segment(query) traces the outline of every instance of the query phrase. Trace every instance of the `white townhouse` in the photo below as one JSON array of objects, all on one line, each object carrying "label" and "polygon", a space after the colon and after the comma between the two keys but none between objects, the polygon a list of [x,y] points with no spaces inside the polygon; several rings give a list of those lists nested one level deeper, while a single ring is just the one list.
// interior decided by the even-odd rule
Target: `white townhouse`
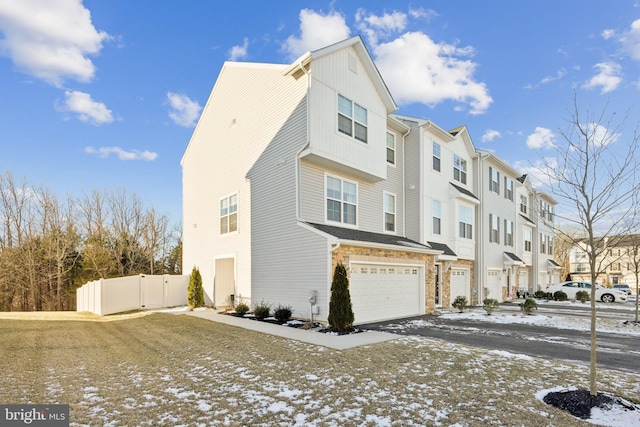
[{"label": "white townhouse", "polygon": [[391,115],[397,107],[360,37],[354,37],[304,55],[290,65],[225,62],[183,156],[183,271],[198,267],[202,275],[207,304],[222,308],[240,300],[252,304],[263,302],[292,306],[295,317],[327,320],[333,270],[339,261],[347,267],[356,324],[432,312],[435,300],[436,257],[444,253],[423,240],[406,238],[405,208],[407,203],[404,166],[407,157],[404,141],[412,128]]},{"label": "white townhouse", "polygon": [[478,150],[477,165],[478,176],[476,189],[481,201],[478,214],[478,237],[476,270],[477,274],[477,289],[483,298],[493,298],[502,301],[514,298],[519,293],[533,293],[538,290],[544,290],[547,284],[558,282],[561,269],[554,259],[553,253],[554,219],[554,207],[557,203],[551,196],[532,187],[530,180],[526,175],[522,175],[493,153],[485,150]]},{"label": "white townhouse", "polygon": [[479,300],[473,286],[474,263],[476,255],[475,213],[480,201],[473,193],[475,174],[473,169],[476,152],[467,128],[463,126],[450,131],[444,130],[429,120],[398,115],[394,116],[412,128],[405,140],[405,150],[410,153],[405,162],[406,183],[407,237],[429,245],[444,251],[436,258],[434,305],[438,307],[448,307],[457,296],[465,296],[470,303],[477,304]]}]

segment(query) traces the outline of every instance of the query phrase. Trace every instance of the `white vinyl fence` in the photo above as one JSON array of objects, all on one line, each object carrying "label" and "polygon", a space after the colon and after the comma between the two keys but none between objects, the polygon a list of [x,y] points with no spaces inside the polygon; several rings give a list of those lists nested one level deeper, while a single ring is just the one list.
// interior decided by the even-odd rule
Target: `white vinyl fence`
[{"label": "white vinyl fence", "polygon": [[105,315],[138,309],[153,309],[179,306],[187,304],[187,291],[190,275],[141,275],[107,279],[101,279],[89,282],[77,289],[77,312],[88,311],[100,315]]}]

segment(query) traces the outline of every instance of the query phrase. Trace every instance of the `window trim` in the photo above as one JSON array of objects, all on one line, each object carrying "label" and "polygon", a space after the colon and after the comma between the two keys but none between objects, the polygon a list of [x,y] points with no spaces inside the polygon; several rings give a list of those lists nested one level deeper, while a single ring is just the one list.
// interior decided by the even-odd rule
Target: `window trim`
[{"label": "window trim", "polygon": [[[527,252],[532,252],[532,246],[533,230],[530,228],[526,227],[523,229],[523,233],[524,251]],[[529,234],[529,236],[527,236],[527,235],[527,230]]]},{"label": "window trim", "polygon": [[[436,199],[432,199],[432,234],[435,235],[442,235],[442,203],[440,200]],[[436,216],[435,211],[435,207],[436,203],[438,204],[439,216]],[[438,230],[436,233],[436,228],[435,226],[436,222],[436,218],[438,222]]]},{"label": "window trim", "polygon": [[[359,183],[355,181],[336,175],[324,172],[324,203],[325,223],[338,224],[347,227],[357,228],[359,223],[358,219],[359,211],[358,205],[359,205],[358,195],[359,191]],[[341,199],[339,200],[328,196],[328,181],[329,177],[341,181],[340,187]],[[340,202],[340,221],[329,219],[328,210],[328,201],[331,200]],[[355,185],[355,203],[348,202],[344,200],[344,183],[346,182]],[[349,223],[344,221],[344,204],[346,203],[355,207],[355,223]]]},{"label": "window trim", "polygon": [[[396,143],[397,141],[396,134],[392,132],[388,131],[387,130],[386,150],[387,158],[386,160],[388,165],[390,165],[394,167],[396,167],[396,157],[397,152],[396,149],[397,145]],[[393,139],[393,146],[391,149],[389,146],[389,137],[390,135]],[[393,154],[393,160],[391,163],[389,160],[389,153],[390,149]]]},{"label": "window trim", "polygon": [[513,179],[509,178],[506,175],[504,178],[505,185],[504,186],[504,193],[505,191],[504,197],[510,201],[514,201],[514,183]]},{"label": "window trim", "polygon": [[[442,151],[441,145],[435,141],[432,141],[432,170],[439,172],[441,172],[442,164],[442,156],[441,149]],[[436,145],[438,148],[438,155],[436,156],[434,147],[435,149]],[[438,163],[438,167],[436,170],[435,166],[434,168],[436,159],[437,159]]]},{"label": "window trim", "polygon": [[[237,190],[236,192],[230,193],[223,197],[219,198],[218,209],[218,232],[220,236],[226,236],[236,234],[239,232],[239,196]],[[236,220],[235,225],[236,225],[235,230],[229,231],[229,219],[235,213]],[[235,197],[235,212],[229,212],[230,202],[232,197],[236,196]],[[227,231],[223,232],[222,229],[222,219],[226,217],[227,219]],[[222,205],[223,201],[227,201],[227,213],[223,215],[222,212]]]},{"label": "window trim", "polygon": [[[384,191],[383,194],[383,231],[386,233],[397,234],[397,217],[398,219],[397,210],[397,198],[395,193]],[[393,215],[393,230],[387,230],[387,214]],[[393,205],[393,212],[387,212],[387,197],[392,197]]]},{"label": "window trim", "polygon": [[[342,134],[347,136],[356,141],[366,144],[368,144],[368,111],[366,108],[343,95],[338,92],[337,104],[337,113],[338,117],[337,126],[337,131]],[[342,116],[350,121],[350,134],[340,128],[340,117]],[[349,117],[345,113],[341,111],[340,104],[341,98],[349,102],[350,108]],[[364,140],[356,136],[356,124],[357,124],[363,127],[365,131],[365,138]],[[364,111],[364,116],[365,122],[360,121],[356,116],[356,107],[358,107]]]},{"label": "window trim", "polygon": [[[490,166],[489,169],[489,177],[490,181],[489,190],[499,195],[500,193],[500,172],[496,169]],[[495,173],[495,180],[494,177],[494,171]]]},{"label": "window trim", "polygon": [[[457,154],[454,154],[453,163],[453,176],[454,180],[463,184],[463,185],[467,185],[467,160],[463,158]],[[457,161],[458,159],[461,167],[457,167]],[[456,173],[457,171],[458,178],[456,178]]]},{"label": "window trim", "polygon": [[[489,214],[489,225],[490,231],[489,235],[490,237],[489,242],[500,244],[500,217],[493,214]],[[493,227],[495,222],[496,228]]]},{"label": "window trim", "polygon": [[[473,230],[475,218],[474,211],[472,207],[462,204],[458,204],[457,214],[458,216],[457,221],[458,219],[458,237],[461,238],[473,240]],[[468,209],[471,214],[471,223],[464,222],[462,219],[461,208]],[[464,233],[461,233],[461,225],[464,225]]]}]

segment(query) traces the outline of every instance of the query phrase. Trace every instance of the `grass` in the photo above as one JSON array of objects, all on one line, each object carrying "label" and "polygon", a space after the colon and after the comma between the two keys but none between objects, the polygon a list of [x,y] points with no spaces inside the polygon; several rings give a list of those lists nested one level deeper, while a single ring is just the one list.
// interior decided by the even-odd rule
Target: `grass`
[{"label": "grass", "polygon": [[[104,321],[96,319],[35,321],[0,319],[0,358],[3,374],[0,378],[0,403],[70,403],[72,425],[247,425],[435,425],[549,425],[580,426],[584,423],[535,399],[536,391],[557,386],[587,386],[587,367],[483,351],[439,341],[406,336],[395,341],[341,351],[324,348],[220,324],[186,315],[154,314],[144,316],[132,313]],[[600,369],[600,388],[631,400],[640,394],[640,376]]]}]

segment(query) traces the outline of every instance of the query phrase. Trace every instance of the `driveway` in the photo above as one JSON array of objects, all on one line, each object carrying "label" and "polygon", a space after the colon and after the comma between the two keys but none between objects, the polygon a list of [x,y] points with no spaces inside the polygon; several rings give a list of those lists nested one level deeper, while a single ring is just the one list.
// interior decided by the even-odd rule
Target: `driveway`
[{"label": "driveway", "polygon": [[[588,364],[590,359],[590,333],[586,331],[563,329],[520,323],[495,323],[489,321],[458,319],[453,316],[425,315],[406,319],[360,325],[363,329],[392,332],[404,335],[415,335],[443,340],[449,342],[494,350],[501,350],[517,354],[524,354],[535,357]],[[640,373],[640,366],[637,361],[640,356],[640,335],[634,335],[599,332],[597,336],[598,349],[597,360],[599,366],[626,372]],[[563,316],[584,316],[587,323],[588,309],[544,307],[538,310],[545,313],[556,312]],[[513,315],[517,315],[517,304],[501,305],[500,311],[504,314],[513,311]],[[630,315],[613,309],[605,311],[602,315],[624,317]]]}]

